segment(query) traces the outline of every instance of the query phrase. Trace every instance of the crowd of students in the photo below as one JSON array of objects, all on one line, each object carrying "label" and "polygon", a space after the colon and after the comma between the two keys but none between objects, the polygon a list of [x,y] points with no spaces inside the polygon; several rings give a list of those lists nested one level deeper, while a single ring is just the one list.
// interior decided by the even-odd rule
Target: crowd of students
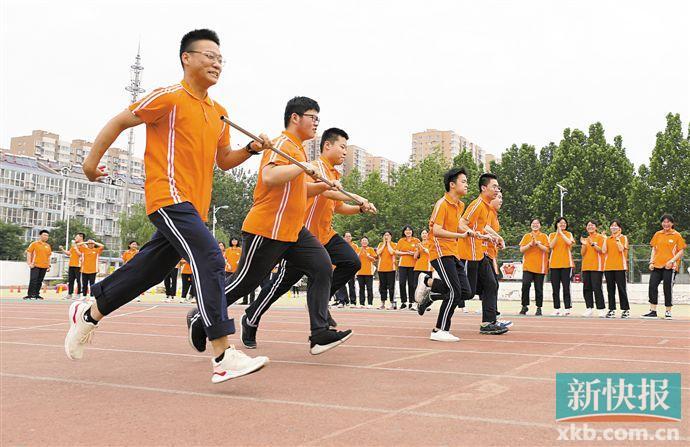
[{"label": "crowd of students", "polygon": [[[496,253],[505,246],[497,220],[502,198],[497,176],[487,172],[478,178],[480,194],[466,208],[460,199],[467,194],[468,177],[463,168],[452,168],[442,177],[445,193],[430,211],[427,239],[416,239],[412,228],[405,227],[397,243],[388,231],[374,251],[363,238],[358,247],[336,233],[332,225],[333,214],[377,213],[376,207],[363,197],[343,192],[337,165],[344,162],[349,137],[343,129],[329,128],[321,135],[321,156],[308,165],[304,142],[315,138],[321,109],[314,99],[298,96],[287,102],[283,116],[284,131],[272,141],[264,133],[241,149],[231,149],[226,109],[208,96],[208,89],[217,83],[224,63],[217,34],[207,29],[188,32],[180,42],[179,57],[184,71],[181,83],[155,90],[112,118],[99,133],[82,167],[86,177],[93,182],[108,174],[98,166],[107,150],[123,130],[142,124],[147,125],[145,194],[146,212],[157,231],[132,260],[92,287],[93,302],[72,302],[69,315],[70,328],[64,340],[67,358],[79,360],[102,319],[166,278],[182,257],[190,263],[197,304],[186,316],[189,343],[197,352],[213,351],[211,382],[218,383],[257,371],[270,361],[266,356],[251,357],[231,345],[227,336],[235,332],[235,323],[227,308],[263,284],[259,297],[246,308],[241,318],[241,343],[248,349],[256,348],[260,320],[273,303],[306,275],[309,322],[309,352],[316,356],[340,345],[352,336],[352,330],[339,330],[328,308],[329,298],[346,286],[349,292],[354,276],[367,292],[374,273],[372,263],[377,264],[382,299],[396,309],[395,289],[396,269],[401,287],[401,309],[412,309],[423,315],[434,300],[442,303],[430,340],[457,343],[458,339],[449,332],[454,309],[478,294],[482,303],[481,335],[504,335],[513,322],[501,320],[497,307],[498,277]],[[229,260],[205,224],[209,211],[214,168],[230,170],[256,155],[261,156],[252,206],[242,224],[242,249]]]}]

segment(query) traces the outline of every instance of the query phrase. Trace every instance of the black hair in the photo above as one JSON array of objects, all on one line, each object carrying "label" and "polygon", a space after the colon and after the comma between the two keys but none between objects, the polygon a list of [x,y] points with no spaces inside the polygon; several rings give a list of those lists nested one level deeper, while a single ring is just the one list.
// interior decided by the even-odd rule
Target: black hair
[{"label": "black hair", "polygon": [[402,237],[406,237],[405,232],[408,228],[409,229],[412,231],[412,236],[414,236],[414,229],[409,225],[405,225],[402,229]]},{"label": "black hair", "polygon": [[83,240],[84,238],[85,240],[86,236],[85,233],[81,232],[77,232],[76,235],[81,235]]},{"label": "black hair", "polygon": [[223,241],[219,240],[217,240],[218,244],[223,244],[224,247],[226,247],[226,245]]},{"label": "black hair", "polygon": [[45,233],[46,234],[50,234],[50,232],[48,230],[44,229],[43,229],[39,231],[39,235],[41,235]]},{"label": "black hair", "polygon": [[541,226],[541,219],[538,217],[532,217],[530,221],[530,226],[535,220],[539,221],[539,222]]},{"label": "black hair", "polygon": [[229,243],[230,241],[230,246],[233,246],[232,243],[233,240],[237,241],[237,246],[241,245],[240,244],[240,240],[236,237],[231,237]]},{"label": "black hair", "polygon": [[482,189],[482,186],[487,186],[489,183],[491,179],[493,179],[497,180],[497,176],[495,174],[491,173],[484,173],[480,175],[478,182],[480,194]]},{"label": "black hair", "polygon": [[137,242],[136,240],[132,240],[128,242],[128,246],[129,246],[133,243],[137,243]]},{"label": "black hair", "polygon": [[611,225],[615,223],[621,230],[622,232],[623,227],[621,222],[620,219],[616,219],[618,218],[614,219],[613,219],[610,224]]},{"label": "black hair", "polygon": [[383,236],[387,233],[391,235],[392,237],[392,232],[388,230],[386,230],[382,232],[382,236]]},{"label": "black hair", "polygon": [[443,178],[444,182],[444,185],[446,192],[450,192],[450,183],[457,183],[457,179],[459,175],[464,174],[467,178],[467,173],[464,167],[458,168],[452,168],[445,173]]},{"label": "black hair", "polygon": [[666,213],[661,216],[660,222],[663,223],[664,220],[668,220],[673,224],[675,223],[672,215],[668,213]]},{"label": "black hair", "polygon": [[179,53],[180,60],[182,63],[182,53],[190,51],[192,44],[198,41],[203,40],[209,40],[214,42],[220,46],[220,41],[218,36],[216,32],[212,30],[208,29],[195,29],[185,34],[181,40],[180,44]]},{"label": "black hair", "polygon": [[588,219],[586,223],[586,225],[590,223],[595,224],[593,225],[597,226],[599,225],[597,221],[594,219]]},{"label": "black hair", "polygon": [[320,150],[322,153],[326,142],[334,143],[340,136],[346,140],[350,139],[348,135],[344,130],[337,128],[330,128],[323,132],[321,139],[320,146]]},{"label": "black hair", "polygon": [[560,222],[561,221],[565,221],[566,223],[566,231],[568,227],[568,222],[566,218],[562,216],[559,216],[555,221],[554,225],[554,229],[557,230],[558,230],[558,225]]},{"label": "black hair", "polygon": [[286,105],[284,117],[284,124],[285,128],[287,128],[291,118],[292,114],[295,113],[301,116],[309,110],[314,110],[320,113],[320,107],[316,101],[307,97],[300,96],[290,99]]}]

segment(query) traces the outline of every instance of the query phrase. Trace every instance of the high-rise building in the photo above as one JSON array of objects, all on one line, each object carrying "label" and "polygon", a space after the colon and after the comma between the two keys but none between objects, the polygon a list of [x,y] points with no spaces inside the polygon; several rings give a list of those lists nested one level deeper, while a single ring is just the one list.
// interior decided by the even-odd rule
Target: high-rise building
[{"label": "high-rise building", "polygon": [[[62,166],[82,165],[92,146],[91,142],[81,139],[69,141],[61,140],[58,134],[42,130],[33,130],[31,135],[11,137],[10,154],[32,157],[44,162],[54,162]],[[132,157],[131,166],[131,173],[128,173],[128,155],[127,150],[115,147],[110,147],[100,162],[106,166],[109,173],[124,176],[129,175],[134,178],[144,178],[143,159],[136,157]]]},{"label": "high-rise building", "polygon": [[344,174],[347,175],[354,169],[358,170],[362,175],[366,175],[367,170],[367,165],[366,161],[368,153],[362,148],[358,146],[354,145],[347,145],[347,152],[343,167]]},{"label": "high-rise building", "polygon": [[427,129],[426,131],[413,133],[412,138],[412,148],[410,158],[410,162],[414,164],[418,163],[425,158],[434,153],[438,153],[449,163],[459,154],[463,151],[467,151],[477,163],[488,166],[486,158],[489,154],[482,147],[466,138],[451,130],[442,131],[434,129]]},{"label": "high-rise building", "polygon": [[311,162],[312,161],[317,160],[320,156],[320,148],[321,136],[317,135],[311,140],[309,140],[304,143],[305,151],[307,156],[307,160]]},{"label": "high-rise building", "polygon": [[393,183],[393,173],[398,169],[398,164],[384,157],[369,155],[366,158],[366,175],[370,174],[371,172],[378,171],[382,181],[389,184]]}]

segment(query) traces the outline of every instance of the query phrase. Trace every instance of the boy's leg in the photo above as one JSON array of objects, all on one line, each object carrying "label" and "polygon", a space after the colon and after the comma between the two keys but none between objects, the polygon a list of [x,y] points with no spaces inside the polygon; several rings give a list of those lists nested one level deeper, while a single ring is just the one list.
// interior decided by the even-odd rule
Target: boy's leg
[{"label": "boy's leg", "polygon": [[315,237],[303,227],[299,234],[297,242],[291,245],[285,253],[284,258],[288,263],[306,274],[308,278],[307,297],[307,302],[310,318],[310,325],[311,333],[315,334],[329,329],[328,318],[328,304],[331,294],[331,285],[332,277],[331,258],[326,250]]},{"label": "boy's leg", "polygon": [[258,327],[262,316],[270,307],[275,302],[293,286],[303,276],[304,272],[287,263],[287,261],[282,260],[277,274],[266,287],[262,288],[257,299],[245,310],[247,325],[254,327]]},{"label": "boy's leg", "polygon": [[[361,261],[350,245],[339,235],[335,234],[324,246],[330,258],[332,265],[336,266],[332,273],[331,295],[334,293],[347,285],[350,280],[354,278],[356,272],[360,270],[361,266]],[[350,300],[353,300],[354,294],[354,281],[350,290],[351,295]],[[347,290],[345,289],[346,294],[347,296]]]},{"label": "boy's leg", "polygon": [[445,256],[438,259],[431,261],[433,267],[438,272],[441,279],[448,289],[448,293],[443,295],[443,299],[437,319],[436,329],[446,331],[450,329],[452,317],[455,309],[462,296],[462,288],[460,280],[458,276],[458,268],[456,264],[460,262],[453,256]]},{"label": "boy's leg", "polygon": [[608,310],[616,310],[616,303],[615,298],[616,286],[615,271],[605,271],[604,275],[606,279],[607,297],[608,301]]},{"label": "boy's leg", "polygon": [[[497,294],[498,286],[494,275],[492,263],[490,262],[488,257],[484,257],[482,261],[479,261],[478,270],[478,282],[480,282],[482,286],[482,295],[480,298],[482,302],[482,323],[493,323],[496,321],[497,303]],[[543,282],[543,275],[541,275],[541,279]],[[535,291],[536,289],[536,282],[535,284]],[[543,300],[543,293],[541,297]]]},{"label": "boy's leg", "polygon": [[603,272],[599,271],[593,271],[592,274],[592,286],[594,290],[596,305],[597,309],[601,310],[605,308],[605,305],[603,293]]}]

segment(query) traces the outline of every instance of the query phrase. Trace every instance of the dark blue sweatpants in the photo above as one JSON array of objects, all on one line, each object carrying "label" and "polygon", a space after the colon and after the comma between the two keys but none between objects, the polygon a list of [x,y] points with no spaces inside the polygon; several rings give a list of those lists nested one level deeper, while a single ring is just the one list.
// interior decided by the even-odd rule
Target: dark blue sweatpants
[{"label": "dark blue sweatpants", "polygon": [[185,202],[162,208],[147,216],[157,229],[152,237],[130,261],[100,282],[93,286],[92,291],[101,313],[107,315],[131,301],[150,288],[164,280],[182,256],[191,266],[197,294],[197,303],[208,338],[212,340],[235,332],[234,320],[228,318],[226,297],[224,292],[225,276],[225,261],[216,241],[191,203]]}]

